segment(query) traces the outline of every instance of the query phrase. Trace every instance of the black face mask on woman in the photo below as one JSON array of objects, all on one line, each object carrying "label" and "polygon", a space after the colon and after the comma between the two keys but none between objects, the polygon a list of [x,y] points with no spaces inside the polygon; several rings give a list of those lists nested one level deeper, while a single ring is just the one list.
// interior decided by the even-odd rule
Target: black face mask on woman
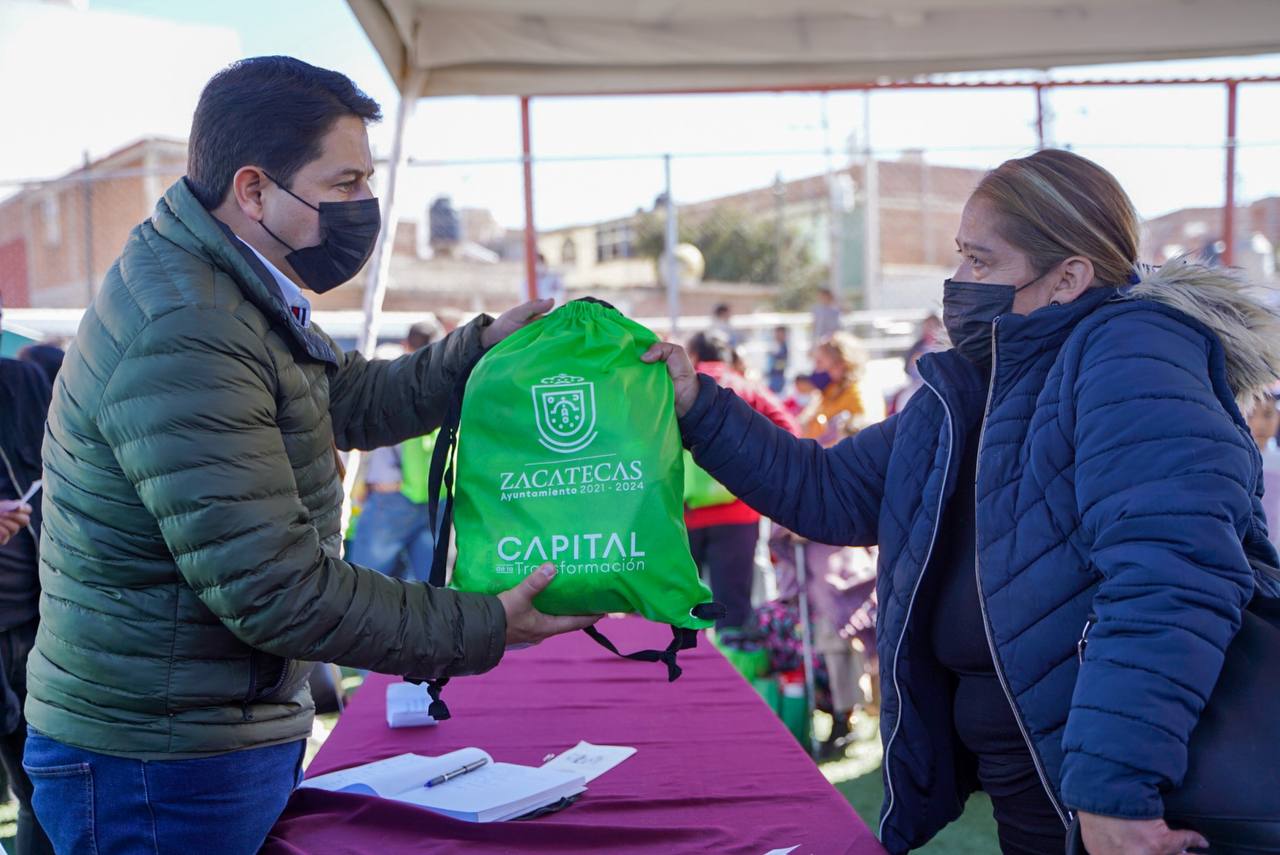
[{"label": "black face mask on woman", "polygon": [[296,249],[281,239],[262,221],[262,228],[291,252],[284,258],[297,273],[309,290],[322,294],[351,279],[363,266],[372,254],[381,226],[379,202],[376,198],[342,202],[321,202],[318,207],[299,197],[282,183],[267,174],[269,179],[291,196],[319,213],[320,244]]},{"label": "black face mask on woman", "polygon": [[975,365],[984,366],[990,363],[992,329],[995,317],[1012,312],[1015,295],[1044,278],[1043,274],[1020,286],[1001,284],[957,281],[949,278],[944,281],[943,310],[943,322],[953,346],[963,356]]}]

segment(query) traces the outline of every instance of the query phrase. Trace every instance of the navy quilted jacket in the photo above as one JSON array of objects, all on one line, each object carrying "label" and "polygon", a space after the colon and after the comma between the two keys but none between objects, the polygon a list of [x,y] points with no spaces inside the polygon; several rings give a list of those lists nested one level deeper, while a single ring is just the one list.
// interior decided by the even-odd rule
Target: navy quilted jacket
[{"label": "navy quilted jacket", "polygon": [[1236,404],[1221,337],[1204,323],[1159,301],[1100,287],[1070,304],[997,319],[991,383],[954,351],[923,357],[919,365],[926,384],[902,412],[828,450],[779,430],[705,377],[696,403],[680,424],[696,461],[757,510],[808,538],[837,545],[880,545],[878,647],[882,672],[885,799],[879,835],[891,853],[919,847],[960,813],[972,784],[956,761],[948,683],[913,615],[928,613],[916,601],[945,504],[954,491],[976,486],[956,483],[957,456],[971,430],[982,430],[977,479],[977,580],[993,657],[1047,791],[1065,822],[1073,809],[1137,819],[1162,815],[1161,790],[1177,784],[1185,772],[1187,739],[1220,671],[1224,652],[1252,595],[1280,593],[1254,577],[1247,554],[1275,563],[1260,503],[1261,461]]}]

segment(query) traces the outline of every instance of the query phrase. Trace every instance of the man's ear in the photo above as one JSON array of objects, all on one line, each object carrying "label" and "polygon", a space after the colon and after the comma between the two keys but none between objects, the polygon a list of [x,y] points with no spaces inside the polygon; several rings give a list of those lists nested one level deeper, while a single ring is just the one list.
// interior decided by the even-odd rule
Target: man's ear
[{"label": "man's ear", "polygon": [[237,170],[233,177],[231,189],[237,207],[250,219],[259,222],[263,219],[263,209],[262,194],[269,181],[262,170],[253,166],[244,166]]},{"label": "man's ear", "polygon": [[1050,300],[1063,304],[1073,301],[1083,294],[1094,283],[1095,274],[1092,262],[1083,256],[1072,256],[1060,264],[1051,292]]}]

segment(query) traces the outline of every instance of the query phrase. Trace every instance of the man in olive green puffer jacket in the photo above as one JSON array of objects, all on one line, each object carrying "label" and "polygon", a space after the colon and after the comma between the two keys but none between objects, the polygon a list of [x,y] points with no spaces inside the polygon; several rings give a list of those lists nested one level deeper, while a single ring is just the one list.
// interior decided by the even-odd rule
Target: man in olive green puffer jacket
[{"label": "man in olive green puffer jacket", "polygon": [[249,853],[257,850],[295,784],[313,713],[306,681],[310,661],[326,661],[418,678],[474,674],[494,667],[506,647],[585,626],[591,619],[547,617],[532,608],[532,596],[550,581],[550,570],[498,598],[431,588],[347,564],[339,558],[342,491],[336,449],[390,445],[437,428],[455,388],[485,349],[550,306],[531,302],[494,320],[484,316],[430,347],[389,363],[342,352],[310,320],[309,303],[298,286],[321,292],[352,277],[369,257],[380,226],[365,124],[378,118],[378,106],[344,77],[282,56],[239,62],[209,81],[193,121],[188,176],[168,189],[151,219],[136,228],[82,323],[56,386],[44,447],[45,513],[41,553],[42,621],[29,667],[27,767],[35,784],[35,807],[59,852],[134,851]]}]

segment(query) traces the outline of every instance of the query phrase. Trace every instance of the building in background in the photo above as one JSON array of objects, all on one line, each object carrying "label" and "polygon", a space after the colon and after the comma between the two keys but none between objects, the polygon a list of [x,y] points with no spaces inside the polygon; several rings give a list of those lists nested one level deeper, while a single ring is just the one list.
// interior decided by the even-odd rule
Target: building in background
[{"label": "building in background", "polygon": [[89,301],[119,254],[131,229],[150,216],[158,199],[170,184],[186,172],[186,142],[162,138],[144,138],[54,180],[26,185],[0,202],[0,291],[7,307],[84,307]]},{"label": "building in background", "polygon": [[[1223,208],[1196,208],[1180,209],[1148,220],[1143,224],[1142,257],[1158,264],[1177,256],[1189,253],[1214,262],[1220,259],[1226,248],[1223,232]],[[1277,271],[1280,267],[1280,196],[1270,196],[1236,208],[1235,218],[1235,264],[1252,280],[1261,284],[1277,285]]]},{"label": "building in background", "polygon": [[[684,248],[702,255],[706,273],[681,282],[680,306],[685,317],[703,317],[716,303],[729,302],[738,313],[783,308],[807,310],[814,289],[830,283],[829,264],[838,261],[845,308],[891,311],[936,310],[942,280],[955,267],[953,237],[964,203],[983,170],[930,164],[918,152],[877,162],[878,260],[869,272],[864,253],[867,230],[864,164],[855,163],[827,175],[816,175],[679,206],[677,215]],[[186,171],[186,143],[175,139],[148,136],[53,180],[28,183],[0,202],[0,292],[7,307],[76,308],[87,306],[135,225],[150,216],[162,192]],[[504,228],[486,208],[454,207],[439,196],[408,209],[396,229],[385,309],[392,312],[501,311],[524,297],[524,231]],[[617,218],[541,231],[536,244],[550,266],[564,277],[570,299],[590,294],[607,300],[632,316],[665,316],[668,301],[658,271],[665,203],[660,197],[652,209]],[[1200,252],[1212,260],[1223,253],[1220,208],[1187,208],[1145,222],[1142,259],[1158,263],[1184,252]],[[1275,282],[1280,241],[1280,197],[1272,196],[1238,209],[1236,261],[1256,281]],[[364,299],[358,281],[313,298],[317,310],[359,310]]]},{"label": "building in background", "polygon": [[[863,250],[867,239],[865,164],[855,163],[828,175],[817,175],[708,200],[681,204],[677,213],[682,239],[696,244],[707,258],[707,280],[702,287],[717,292],[714,300],[699,300],[698,289],[686,289],[697,303],[712,303],[740,292],[742,296],[786,306],[785,291],[800,272],[808,273],[807,292],[828,284],[830,264],[836,261],[846,308],[905,309],[931,308],[937,303],[941,278],[954,266],[953,240],[962,207],[984,170],[930,164],[917,152],[877,163],[878,273],[868,278]],[[543,231],[538,236],[538,250],[563,274],[572,292],[623,292],[657,287],[658,279],[653,246],[647,240],[647,220],[663,217],[661,198],[652,212],[639,211],[628,217]],[[779,243],[763,270],[745,271],[746,278],[719,278],[711,244],[728,244],[729,250],[744,253],[759,241]],[[741,233],[736,236],[711,227],[718,220]],[[806,271],[793,269],[802,262]]]}]

